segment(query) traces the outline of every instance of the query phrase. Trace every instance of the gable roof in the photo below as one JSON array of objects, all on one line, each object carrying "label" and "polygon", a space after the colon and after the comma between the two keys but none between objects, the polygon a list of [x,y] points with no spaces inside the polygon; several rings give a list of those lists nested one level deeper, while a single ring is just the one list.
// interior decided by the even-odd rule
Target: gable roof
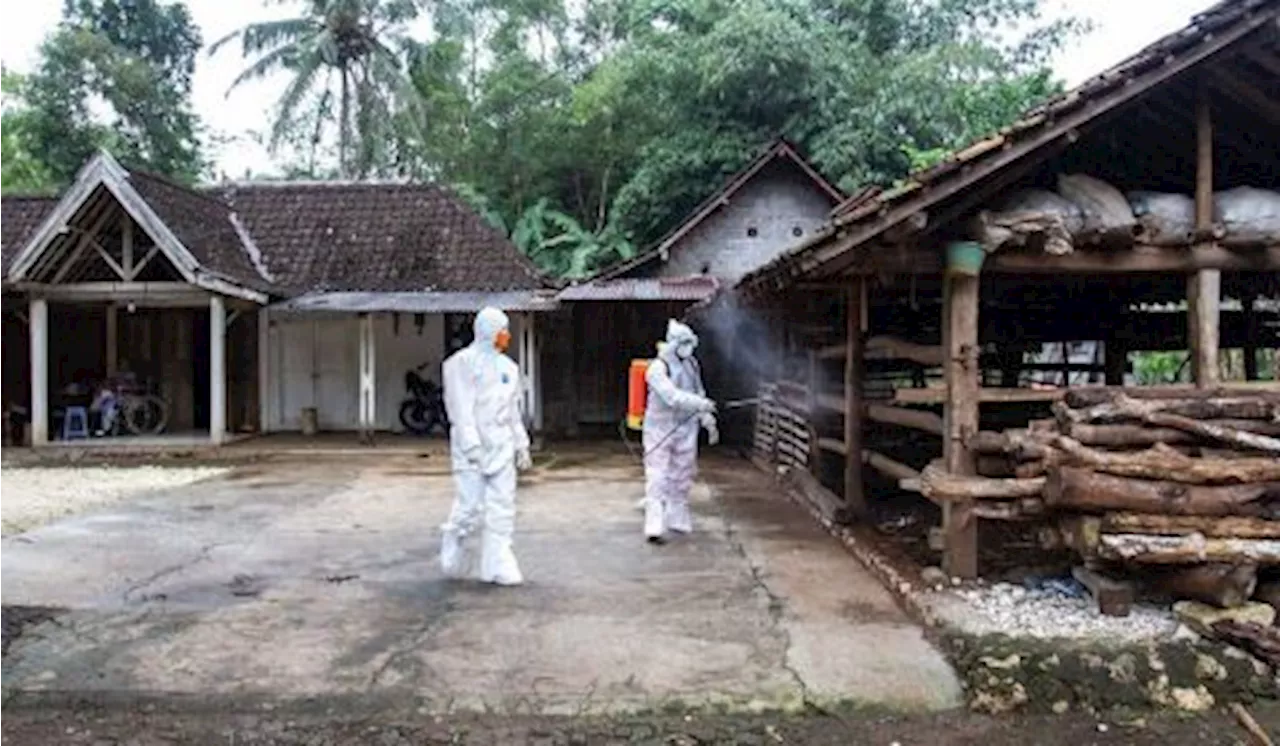
[{"label": "gable roof", "polygon": [[747,185],[767,166],[779,159],[793,164],[821,191],[826,194],[833,204],[839,204],[847,197],[841,190],[818,173],[793,145],[784,138],[776,138],[755,158],[700,204],[679,224],[655,243],[652,247],[632,258],[618,263],[599,272],[593,279],[613,279],[625,274],[658,258],[666,259],[671,248],[685,236],[727,204],[732,197]]},{"label": "gable roof", "polygon": [[264,303],[269,295],[282,296],[338,292],[402,292],[473,293],[543,290],[553,285],[530,260],[453,193],[434,185],[356,182],[259,182],[190,188],[146,171],[126,170],[109,155],[101,152],[85,165],[74,184],[59,197],[3,197],[3,238],[0,242],[0,260],[6,282],[28,279],[43,255],[59,242],[63,227],[92,200],[113,198],[154,240],[187,281]]},{"label": "gable roof", "polygon": [[1210,58],[1268,25],[1274,30],[1280,22],[1280,0],[1226,0],[1193,17],[1187,26],[1166,36],[1073,89],[1028,111],[1024,116],[995,135],[975,141],[938,164],[910,175],[900,186],[890,189],[866,188],[837,207],[829,224],[809,239],[742,278],[736,286],[748,292],[781,286],[790,280],[818,270],[844,253],[869,245],[884,232],[916,216],[926,215],[926,210],[1022,160],[1037,156],[1056,143],[1075,140],[1081,127]]},{"label": "gable roof", "polygon": [[[269,285],[266,278],[244,259],[245,251],[231,221],[229,211],[219,207],[197,192],[153,176],[126,171],[109,153],[100,152],[87,162],[71,185],[20,246],[5,245],[6,250],[18,249],[6,268],[5,281],[19,282],[29,279],[51,253],[66,249],[71,240],[70,223],[89,206],[101,204],[104,199],[114,199],[123,211],[150,236],[159,250],[186,282],[209,290],[258,302],[266,302]],[[185,236],[186,242],[175,232],[175,228]]]},{"label": "gable roof", "polygon": [[336,182],[261,182],[231,185],[216,191],[235,212],[263,256],[265,265],[283,294],[294,295],[306,292],[458,292],[532,290],[550,286],[536,266],[507,239],[451,192],[431,184]]}]

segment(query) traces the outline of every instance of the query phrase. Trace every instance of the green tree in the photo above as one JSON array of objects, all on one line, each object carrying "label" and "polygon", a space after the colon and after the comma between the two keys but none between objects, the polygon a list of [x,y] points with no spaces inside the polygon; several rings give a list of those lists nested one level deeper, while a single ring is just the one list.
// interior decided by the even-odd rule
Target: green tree
[{"label": "green tree", "polygon": [[190,105],[190,88],[195,56],[201,44],[200,36],[184,5],[162,3],[157,0],[67,0],[59,27],[41,44],[39,64],[21,90],[27,108],[24,114],[31,151],[37,153],[54,183],[66,184],[97,149],[104,148],[127,160],[182,180],[192,181],[205,169],[198,142],[199,123]]},{"label": "green tree", "polygon": [[325,124],[336,123],[338,142],[338,169],[342,177],[360,177],[380,172],[395,156],[386,152],[385,143],[392,141],[392,121],[408,127],[419,118],[402,115],[402,110],[417,110],[418,97],[407,70],[406,56],[417,46],[406,36],[405,25],[419,14],[418,0],[309,0],[305,14],[294,18],[250,24],[216,41],[208,50],[211,56],[229,42],[239,40],[243,55],[254,60],[233,82],[232,88],[282,70],[292,77],[280,100],[270,141],[274,147],[302,124],[312,132],[312,144],[319,144]]},{"label": "green tree", "polygon": [[0,72],[0,95],[3,99],[3,111],[0,123],[0,162],[2,166],[0,186],[5,192],[31,193],[52,191],[56,186],[55,180],[43,161],[38,156],[34,146],[32,123],[32,113],[24,98],[25,80],[21,75],[5,70]]},{"label": "green tree", "polygon": [[389,153],[387,172],[455,184],[477,197],[539,265],[562,274],[599,266],[659,237],[779,133],[798,143],[821,169],[847,189],[894,181],[974,138],[1008,124],[1021,112],[1059,90],[1047,69],[1048,55],[1082,27],[1077,21],[1043,22],[1040,0],[573,0],[434,0],[431,37],[405,49],[402,56],[420,106],[400,109],[384,121],[394,132],[379,140]]}]

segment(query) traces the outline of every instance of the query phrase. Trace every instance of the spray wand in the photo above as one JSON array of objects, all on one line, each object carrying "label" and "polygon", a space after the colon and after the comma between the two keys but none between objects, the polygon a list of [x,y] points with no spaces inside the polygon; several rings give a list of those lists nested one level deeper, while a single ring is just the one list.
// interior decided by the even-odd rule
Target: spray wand
[{"label": "spray wand", "polygon": [[[657,449],[686,424],[696,418],[701,417],[702,413],[695,412],[683,419],[676,425],[660,440],[641,454],[636,454],[627,435],[626,421],[619,421],[619,434],[624,444],[633,457],[640,461],[652,451]],[[717,404],[717,410],[730,410],[753,406],[759,403],[759,397],[742,399]]]}]

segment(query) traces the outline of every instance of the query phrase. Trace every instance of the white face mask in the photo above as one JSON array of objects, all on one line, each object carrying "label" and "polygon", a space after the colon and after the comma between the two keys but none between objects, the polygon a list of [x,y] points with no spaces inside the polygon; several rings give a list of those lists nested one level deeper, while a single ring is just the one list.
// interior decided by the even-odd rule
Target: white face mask
[{"label": "white face mask", "polygon": [[693,356],[695,346],[691,343],[686,342],[678,345],[676,349],[677,356],[683,359],[687,359]]}]

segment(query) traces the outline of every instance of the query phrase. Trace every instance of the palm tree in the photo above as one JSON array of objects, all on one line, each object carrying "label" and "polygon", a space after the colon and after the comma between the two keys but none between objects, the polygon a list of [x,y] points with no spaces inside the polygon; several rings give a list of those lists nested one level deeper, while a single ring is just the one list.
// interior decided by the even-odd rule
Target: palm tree
[{"label": "palm tree", "polygon": [[[306,99],[316,101],[320,117],[313,142],[319,140],[319,125],[333,116],[333,95],[336,87],[338,101],[339,171],[343,178],[366,175],[377,156],[372,150],[391,125],[393,110],[416,109],[420,100],[404,65],[404,53],[415,44],[405,34],[405,25],[417,16],[421,0],[308,0],[306,12],[298,17],[251,24],[229,34],[211,45],[209,55],[215,54],[225,44],[238,38],[245,58],[256,58],[233,82],[227,93],[244,83],[283,69],[294,76],[281,98],[270,141],[273,149],[295,123],[299,108]],[[353,158],[357,141],[361,146],[359,159]]]}]

